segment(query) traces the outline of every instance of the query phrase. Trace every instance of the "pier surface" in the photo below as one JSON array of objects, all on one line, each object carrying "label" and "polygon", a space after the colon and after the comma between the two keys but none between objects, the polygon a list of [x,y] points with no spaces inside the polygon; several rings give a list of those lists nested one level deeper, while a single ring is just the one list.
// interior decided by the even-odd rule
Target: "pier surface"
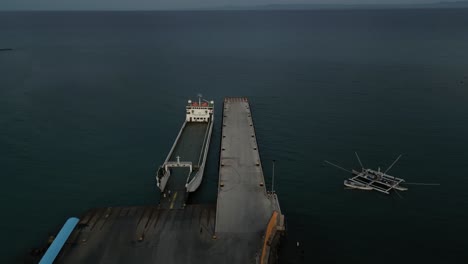
[{"label": "pier surface", "polygon": [[284,217],[281,212],[276,194],[266,192],[265,183],[249,102],[246,98],[226,98],[224,102],[222,136],[220,157],[219,178],[216,219],[215,234],[218,239],[231,242],[228,251],[236,252],[236,258],[229,263],[253,263],[254,259],[258,263],[275,263],[276,249],[279,237],[284,229]]},{"label": "pier surface", "polygon": [[220,158],[219,181],[219,187],[217,204],[216,233],[229,232],[263,232],[274,210],[277,210],[275,202],[267,192],[265,186],[265,181],[262,169],[252,117],[248,101],[244,98],[226,98],[224,102],[222,140]]},{"label": "pier surface", "polygon": [[107,208],[89,210],[83,216],[54,263],[208,263],[276,263],[277,247],[284,228],[284,217],[281,212],[276,194],[266,192],[264,178],[249,104],[246,98],[227,98],[224,102],[222,137],[220,159],[218,193],[217,204],[205,205],[195,205],[189,204],[183,208],[154,206]]}]

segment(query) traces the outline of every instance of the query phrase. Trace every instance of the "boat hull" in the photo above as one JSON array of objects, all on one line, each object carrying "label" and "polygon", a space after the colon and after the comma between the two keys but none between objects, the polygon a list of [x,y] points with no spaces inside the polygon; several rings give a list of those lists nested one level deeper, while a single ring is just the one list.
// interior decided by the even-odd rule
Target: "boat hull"
[{"label": "boat hull", "polygon": [[345,179],[344,184],[345,186],[353,189],[368,190],[372,190],[373,188],[357,182],[346,180]]}]

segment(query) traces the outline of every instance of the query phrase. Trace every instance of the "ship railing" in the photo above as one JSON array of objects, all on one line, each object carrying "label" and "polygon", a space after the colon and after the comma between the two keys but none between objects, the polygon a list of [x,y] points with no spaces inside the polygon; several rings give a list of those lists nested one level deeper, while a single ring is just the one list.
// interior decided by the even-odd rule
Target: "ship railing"
[{"label": "ship railing", "polygon": [[169,152],[169,153],[166,158],[165,163],[168,163],[169,160],[172,155],[173,152],[177,144],[178,143],[182,133],[187,123],[187,121],[183,121],[185,122],[183,123],[181,128]]},{"label": "ship railing", "polygon": [[207,148],[206,143],[210,134],[209,134],[211,127],[211,119],[210,117],[207,128],[205,132],[204,139],[203,141],[201,150],[199,156],[198,162],[198,166],[200,166],[201,161],[206,148]]},{"label": "ship railing", "polygon": [[192,162],[185,162],[180,161],[176,162],[166,162],[164,165],[166,171],[171,167],[188,167],[191,173],[193,170]]}]

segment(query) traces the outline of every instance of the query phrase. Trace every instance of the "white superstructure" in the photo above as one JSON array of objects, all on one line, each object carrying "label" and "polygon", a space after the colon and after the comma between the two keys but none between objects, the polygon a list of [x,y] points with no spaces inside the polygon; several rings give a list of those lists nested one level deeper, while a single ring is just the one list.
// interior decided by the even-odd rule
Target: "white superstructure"
[{"label": "white superstructure", "polygon": [[186,107],[186,121],[189,122],[207,122],[211,121],[211,118],[213,114],[214,104],[213,100],[209,102],[204,100],[202,101],[200,97],[198,102],[193,102],[190,100],[188,100],[188,104]]}]

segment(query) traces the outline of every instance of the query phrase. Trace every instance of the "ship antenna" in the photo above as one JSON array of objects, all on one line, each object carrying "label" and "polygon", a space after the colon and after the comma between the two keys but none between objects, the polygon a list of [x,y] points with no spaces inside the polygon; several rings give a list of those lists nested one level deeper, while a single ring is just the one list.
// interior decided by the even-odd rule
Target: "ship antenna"
[{"label": "ship antenna", "polygon": [[275,171],[275,160],[273,160],[272,163],[272,184],[271,188],[272,188],[271,192],[274,193],[274,177],[275,173],[274,175]]},{"label": "ship antenna", "polygon": [[364,167],[357,152],[355,152],[356,157],[362,169],[363,171],[364,169]]},{"label": "ship antenna", "polygon": [[391,168],[395,165],[402,155],[400,154],[392,164],[387,168],[383,174],[385,175]]},{"label": "ship antenna", "polygon": [[203,94],[199,93],[197,95],[199,99],[199,107],[201,105],[201,101],[202,95]]}]

